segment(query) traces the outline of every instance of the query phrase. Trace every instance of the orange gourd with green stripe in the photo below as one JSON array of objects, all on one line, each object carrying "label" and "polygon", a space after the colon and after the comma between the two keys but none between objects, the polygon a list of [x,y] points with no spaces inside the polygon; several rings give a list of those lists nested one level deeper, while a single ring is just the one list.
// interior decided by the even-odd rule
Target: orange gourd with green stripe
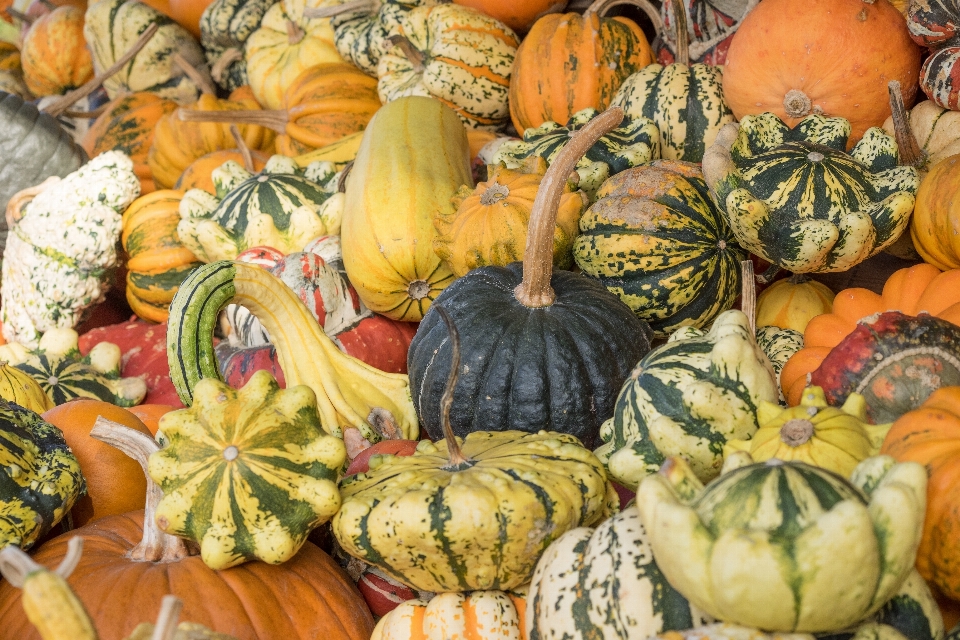
[{"label": "orange gourd with green stripe", "polygon": [[84,13],[82,9],[70,6],[64,6],[42,16],[33,23],[24,40],[21,51],[21,61],[26,85],[34,95],[39,97],[62,94],[81,85],[94,75],[92,58],[87,48],[83,33]]}]

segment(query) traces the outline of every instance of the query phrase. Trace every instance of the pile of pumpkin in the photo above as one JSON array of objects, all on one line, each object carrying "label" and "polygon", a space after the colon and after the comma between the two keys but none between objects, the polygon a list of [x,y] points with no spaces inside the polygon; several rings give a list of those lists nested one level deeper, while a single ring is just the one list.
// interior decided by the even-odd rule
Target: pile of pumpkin
[{"label": "pile of pumpkin", "polygon": [[[762,640],[772,639],[941,640],[960,619],[960,479],[960,208],[960,115],[958,3],[878,0],[736,0],[715,6],[702,0],[595,0],[169,0],[0,0],[0,324],[0,637],[51,640],[367,638]],[[829,275],[891,266],[882,287],[830,290]]]}]

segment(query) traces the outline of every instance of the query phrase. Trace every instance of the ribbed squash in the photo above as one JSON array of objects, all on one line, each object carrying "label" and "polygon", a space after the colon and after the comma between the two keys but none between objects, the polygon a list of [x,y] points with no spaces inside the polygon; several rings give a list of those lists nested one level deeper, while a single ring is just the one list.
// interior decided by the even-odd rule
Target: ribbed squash
[{"label": "ribbed squash", "polygon": [[274,4],[273,0],[214,0],[204,11],[199,23],[201,43],[214,80],[220,86],[230,91],[249,84],[249,80],[243,49],[245,42],[258,27],[266,11]]},{"label": "ribbed squash", "polygon": [[436,234],[432,223],[437,211],[452,211],[450,199],[461,185],[472,184],[464,126],[454,111],[432,98],[410,97],[400,99],[381,108],[368,125],[347,183],[341,235],[344,263],[351,280],[364,303],[373,311],[397,320],[420,321],[433,299],[453,280],[453,275],[434,252],[432,244]]},{"label": "ribbed squash", "polygon": [[141,196],[156,190],[151,170],[147,162],[148,153],[153,141],[155,126],[162,117],[174,111],[178,107],[174,101],[162,98],[154,93],[143,91],[121,96],[106,105],[103,112],[94,122],[84,136],[81,143],[90,158],[94,158],[101,153],[112,150],[121,151],[130,157],[134,164],[134,170],[141,183]]},{"label": "ribbed squash", "polygon": [[439,4],[439,0],[375,0],[369,4],[361,5],[350,11],[341,11],[330,20],[334,28],[336,48],[343,59],[350,62],[367,74],[376,77],[379,58],[393,46],[386,38],[399,32],[401,18],[408,12],[417,7],[430,7]]},{"label": "ribbed squash", "polygon": [[494,130],[506,123],[509,114],[508,103],[509,80],[519,42],[515,33],[504,24],[474,9],[453,4],[441,4],[436,6],[415,8],[401,17],[399,35],[387,38],[397,44],[384,52],[377,66],[378,90],[382,102],[387,103],[401,97],[414,95],[435,97],[457,112],[467,127]]},{"label": "ribbed squash", "polygon": [[757,343],[770,362],[776,377],[777,386],[779,390],[779,399],[781,404],[786,404],[785,393],[781,384],[781,374],[786,363],[792,356],[803,348],[803,334],[799,331],[772,326],[757,327],[756,335]]},{"label": "ribbed squash", "polygon": [[308,19],[303,17],[303,3],[294,12],[294,3],[287,0],[273,5],[264,15],[257,30],[250,35],[245,44],[245,57],[250,85],[257,101],[266,109],[280,109],[283,105],[284,96],[296,79],[306,68],[321,63],[342,61],[334,46],[334,34],[329,19]]},{"label": "ribbed squash", "polygon": [[519,48],[510,81],[509,96],[510,117],[517,131],[522,132],[531,127],[538,127],[547,121],[565,122],[576,113],[586,108],[605,109],[627,77],[654,61],[654,57],[643,31],[632,20],[622,17],[606,18],[604,13],[616,3],[608,0],[597,0],[581,15],[573,13],[545,15],[536,21]]},{"label": "ribbed squash", "polygon": [[123,215],[122,245],[127,255],[126,298],[132,309],[141,318],[154,322],[165,322],[168,315],[168,308],[180,284],[194,269],[202,264],[190,250],[183,246],[177,234],[177,225],[180,221],[179,206],[183,194],[177,191],[162,190],[154,192],[133,202]]},{"label": "ribbed squash", "polygon": [[917,194],[916,208],[910,223],[910,236],[917,251],[925,261],[943,270],[960,268],[960,212],[955,198],[951,197],[956,184],[960,181],[960,155],[954,155],[933,166],[921,184]]},{"label": "ribbed squash", "polygon": [[[456,211],[439,210],[433,220],[438,234],[434,242],[434,250],[458,278],[473,269],[488,265],[503,266],[523,259],[530,216],[534,201],[547,168],[546,161],[538,156],[532,156],[517,170],[508,169],[503,165],[489,166],[487,181],[478,183],[475,189],[465,185],[460,187],[452,201]],[[568,182],[564,189],[558,208],[553,254],[555,267],[568,270],[573,262],[571,249],[578,230],[578,223],[587,201],[587,195]]]},{"label": "ribbed squash", "polygon": [[737,243],[726,221],[714,205],[699,168],[695,164],[673,161],[655,161],[650,164],[623,171],[605,181],[597,193],[597,200],[580,219],[581,234],[575,239],[573,251],[577,266],[587,275],[596,278],[652,327],[657,337],[666,337],[681,326],[703,327],[709,324],[722,312],[732,307],[741,287],[740,264],[747,256]]},{"label": "ribbed squash", "polygon": [[831,313],[835,295],[829,287],[802,274],[797,274],[783,280],[776,281],[762,292],[757,299],[756,312],[758,326],[772,326],[802,332],[813,317]]},{"label": "ribbed squash", "polygon": [[691,604],[668,583],[652,554],[647,534],[636,509],[629,507],[594,529],[580,528],[569,531],[555,541],[542,556],[532,579],[527,600],[526,637],[535,640],[562,638],[566,640],[645,640],[656,633],[699,627],[714,620]]},{"label": "ribbed squash", "polygon": [[636,503],[660,569],[675,588],[709,615],[737,624],[783,632],[831,632],[849,627],[877,611],[898,592],[912,571],[926,502],[926,472],[922,465],[881,456],[866,459],[854,471],[851,482],[829,471],[798,462],[774,460],[733,469],[703,488],[681,458],[672,458],[660,473],[646,477],[639,487]]},{"label": "ribbed squash", "polygon": [[404,602],[383,617],[375,628],[370,640],[388,640],[404,638],[428,638],[439,633],[445,638],[488,638],[500,640],[521,640],[526,603],[523,593],[490,590],[467,593],[442,593],[428,600],[411,600]]},{"label": "ribbed squash", "polygon": [[24,549],[29,548],[63,518],[86,490],[79,464],[64,439],[60,430],[43,420],[37,413],[0,399],[0,495],[4,496],[0,510],[0,548],[11,544]]},{"label": "ribbed squash", "polygon": [[93,77],[93,62],[84,38],[84,13],[82,9],[71,6],[63,6],[43,15],[32,24],[21,45],[21,61],[25,83],[32,93],[39,97],[63,94],[80,86]]},{"label": "ribbed squash", "polygon": [[907,227],[919,184],[919,175],[913,166],[898,166],[898,148],[894,139],[876,127],[870,128],[848,155],[845,151],[852,127],[846,119],[809,115],[791,129],[772,113],[762,113],[725,126],[703,160],[704,175],[719,208],[727,214],[734,233],[742,247],[772,263],[796,273],[845,271],[894,243]]},{"label": "ribbed squash", "polygon": [[[919,103],[907,112],[904,124],[915,140],[922,155],[919,164],[915,164],[922,179],[937,164],[949,157],[960,153],[960,113],[939,106],[932,101],[926,100]],[[883,129],[891,136],[897,135],[898,145],[903,146],[898,135],[894,112],[883,124]]]},{"label": "ribbed squash", "polygon": [[55,406],[36,380],[25,373],[5,362],[0,362],[0,397],[7,402],[13,403],[37,413],[42,413]]},{"label": "ribbed squash", "polygon": [[[224,149],[209,153],[199,158],[189,165],[180,176],[172,189],[185,192],[191,189],[200,189],[216,195],[216,186],[213,179],[213,171],[230,161],[243,165],[246,159],[242,151],[235,149]],[[270,157],[267,153],[255,150],[250,150],[250,158],[254,174],[263,170]]]}]

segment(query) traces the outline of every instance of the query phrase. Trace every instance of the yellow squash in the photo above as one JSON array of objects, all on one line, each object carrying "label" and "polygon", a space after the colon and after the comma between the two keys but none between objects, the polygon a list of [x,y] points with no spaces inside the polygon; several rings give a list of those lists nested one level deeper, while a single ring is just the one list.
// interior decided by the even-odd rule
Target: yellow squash
[{"label": "yellow squash", "polygon": [[0,361],[0,397],[7,401],[12,402],[37,413],[42,413],[54,407],[53,403],[36,380],[22,371],[4,361]]},{"label": "yellow squash", "polygon": [[453,280],[453,274],[434,252],[433,243],[436,233],[433,224],[434,215],[454,212],[451,198],[462,184],[472,184],[467,137],[462,122],[454,111],[433,98],[405,97],[383,106],[368,124],[346,186],[346,197],[341,236],[344,264],[351,281],[363,301],[371,310],[396,320],[420,321],[433,299]]}]

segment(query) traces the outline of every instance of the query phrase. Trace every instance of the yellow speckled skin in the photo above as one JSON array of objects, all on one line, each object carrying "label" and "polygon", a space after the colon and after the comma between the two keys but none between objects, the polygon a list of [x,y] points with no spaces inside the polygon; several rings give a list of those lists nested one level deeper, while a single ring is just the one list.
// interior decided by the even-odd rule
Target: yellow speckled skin
[{"label": "yellow speckled skin", "polygon": [[52,571],[42,569],[28,575],[23,583],[22,604],[27,617],[36,628],[44,640],[98,640],[98,636],[82,604],[72,591],[64,578]]}]

